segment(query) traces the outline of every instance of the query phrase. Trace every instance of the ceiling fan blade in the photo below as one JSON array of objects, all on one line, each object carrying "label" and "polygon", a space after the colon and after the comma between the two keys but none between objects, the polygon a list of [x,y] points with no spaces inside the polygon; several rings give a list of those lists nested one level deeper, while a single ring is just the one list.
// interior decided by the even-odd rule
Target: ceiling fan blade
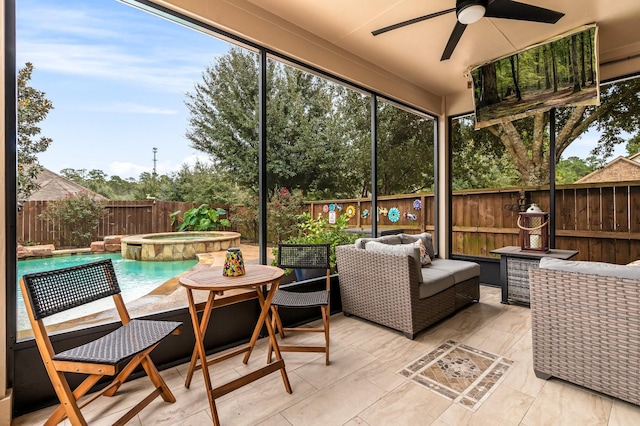
[{"label": "ceiling fan blade", "polygon": [[376,30],[372,31],[372,35],[376,36],[389,31],[420,22],[436,17],[449,13],[457,11],[453,8],[423,16],[415,18],[392,25]]},{"label": "ceiling fan blade", "polygon": [[442,61],[450,59],[450,58],[458,43],[467,26],[466,24],[463,24],[457,21],[456,23],[442,55],[441,60]]},{"label": "ceiling fan blade", "polygon": [[563,17],[564,13],[559,12],[552,10],[531,5],[509,0],[496,0],[488,3],[485,17],[518,20],[525,21],[546,23],[553,24]]}]

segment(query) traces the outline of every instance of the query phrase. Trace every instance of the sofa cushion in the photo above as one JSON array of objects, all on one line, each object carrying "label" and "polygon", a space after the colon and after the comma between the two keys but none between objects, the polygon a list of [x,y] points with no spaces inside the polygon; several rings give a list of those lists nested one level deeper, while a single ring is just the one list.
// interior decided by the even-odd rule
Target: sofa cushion
[{"label": "sofa cushion", "polygon": [[460,283],[480,275],[480,265],[474,262],[448,259],[434,259],[429,269],[435,269],[447,271],[453,275],[456,284]]},{"label": "sofa cushion", "polygon": [[376,238],[360,238],[355,241],[355,247],[360,249],[364,249],[367,242],[373,241],[382,243],[390,245],[397,245],[401,244],[401,239],[399,235],[389,235]]},{"label": "sofa cushion", "polygon": [[421,270],[422,281],[419,285],[419,298],[422,299],[438,293],[454,285],[455,283],[454,275],[448,271],[429,267],[426,267]]},{"label": "sofa cushion", "polygon": [[584,261],[574,261],[564,260],[548,257],[543,257],[540,261],[539,267],[542,268],[562,271],[567,272],[574,272],[588,274],[608,276],[631,279],[640,279],[640,269],[638,266],[620,265],[602,262]]},{"label": "sofa cushion", "polygon": [[402,244],[407,244],[412,243],[420,239],[422,240],[424,244],[431,259],[435,259],[435,254],[433,246],[432,235],[425,232],[425,233],[410,235],[412,234],[399,234]]},{"label": "sofa cushion", "polygon": [[414,269],[419,280],[420,280],[422,276],[421,272],[420,251],[418,247],[411,245],[391,245],[375,241],[368,241],[365,246],[366,250],[384,253],[390,253],[404,255],[411,257]]}]

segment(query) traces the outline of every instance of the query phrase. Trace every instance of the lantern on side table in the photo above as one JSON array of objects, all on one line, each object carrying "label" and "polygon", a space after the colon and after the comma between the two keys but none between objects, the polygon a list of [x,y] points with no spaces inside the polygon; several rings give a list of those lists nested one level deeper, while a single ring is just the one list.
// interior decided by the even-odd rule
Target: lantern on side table
[{"label": "lantern on side table", "polygon": [[549,214],[543,211],[535,204],[531,204],[527,211],[519,213],[518,223],[521,251],[549,252]]}]

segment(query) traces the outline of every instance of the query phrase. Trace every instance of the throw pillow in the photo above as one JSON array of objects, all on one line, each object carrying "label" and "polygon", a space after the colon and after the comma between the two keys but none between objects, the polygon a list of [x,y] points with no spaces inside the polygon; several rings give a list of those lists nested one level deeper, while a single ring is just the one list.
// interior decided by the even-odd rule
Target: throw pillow
[{"label": "throw pillow", "polygon": [[420,261],[422,267],[427,266],[431,264],[431,259],[428,253],[424,243],[422,239],[418,239],[418,240],[411,244],[418,247],[420,251]]}]

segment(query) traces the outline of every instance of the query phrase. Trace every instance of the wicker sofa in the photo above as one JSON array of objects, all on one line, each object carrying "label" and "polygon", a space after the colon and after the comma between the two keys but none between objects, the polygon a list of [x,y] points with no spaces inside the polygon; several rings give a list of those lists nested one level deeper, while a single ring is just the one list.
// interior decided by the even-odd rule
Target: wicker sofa
[{"label": "wicker sofa", "polygon": [[533,367],[537,377],[547,379],[553,376],[635,404],[640,404],[640,266],[615,265],[601,262],[569,261],[547,258],[542,258],[539,267],[529,270],[531,305],[533,349]]},{"label": "wicker sofa", "polygon": [[[418,332],[473,302],[479,300],[479,282],[480,268],[478,263],[446,259],[435,259],[430,234],[424,233],[419,235],[408,235],[404,234],[360,239],[353,245],[337,246],[336,252],[342,307],[344,314],[357,316],[400,331],[408,338],[413,339]],[[423,267],[413,254],[409,255],[406,247],[421,238],[432,260],[432,265]],[[368,248],[370,242],[383,243],[390,247],[388,252]],[[397,248],[401,252],[393,252]]]}]

